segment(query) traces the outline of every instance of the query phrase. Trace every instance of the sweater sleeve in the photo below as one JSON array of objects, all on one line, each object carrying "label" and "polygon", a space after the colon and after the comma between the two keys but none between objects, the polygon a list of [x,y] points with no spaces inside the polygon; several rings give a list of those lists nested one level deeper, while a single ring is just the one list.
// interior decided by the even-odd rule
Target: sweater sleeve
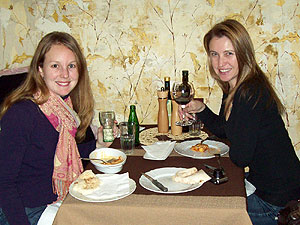
[{"label": "sweater sleeve", "polygon": [[1,121],[0,140],[0,201],[1,207],[10,225],[17,225],[21,224],[28,225],[30,224],[27,217],[23,204],[16,185],[18,181],[18,177],[26,147],[29,143],[30,135],[34,121],[30,112],[30,108],[23,105],[12,106],[3,117]]},{"label": "sweater sleeve", "polygon": [[231,143],[230,150],[229,154],[231,159],[236,165],[240,167],[244,167],[249,166],[250,162],[252,162],[254,157],[258,136],[260,129],[261,119],[265,108],[268,95],[266,91],[261,97],[257,103],[258,94],[253,96],[249,99],[247,96],[243,97],[240,97],[239,93],[236,93],[233,103],[232,111],[230,116],[228,122],[226,129],[228,130],[227,135]]},{"label": "sweater sleeve", "polygon": [[79,152],[81,157],[89,157],[90,152],[92,152],[96,147],[96,141],[93,133],[90,127],[90,125],[87,129],[86,133],[86,137],[84,141],[77,145],[78,147]]},{"label": "sweater sleeve", "polygon": [[223,112],[224,114],[223,106],[222,104],[220,111],[219,115],[218,115],[213,112],[206,106],[204,110],[201,112],[196,114],[198,120],[199,118],[204,124],[207,129],[215,135],[219,137],[220,138],[226,138],[226,135],[224,127],[224,119]]}]

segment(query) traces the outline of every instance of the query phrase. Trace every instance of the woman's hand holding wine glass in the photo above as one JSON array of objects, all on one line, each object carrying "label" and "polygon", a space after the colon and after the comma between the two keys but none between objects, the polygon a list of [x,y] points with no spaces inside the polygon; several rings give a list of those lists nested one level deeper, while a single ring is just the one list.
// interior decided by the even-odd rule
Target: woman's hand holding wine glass
[{"label": "woman's hand holding wine glass", "polygon": [[[181,104],[181,108],[184,108],[186,104],[190,102],[193,98],[195,93],[194,88],[192,84],[188,82],[174,82],[172,90],[172,97],[180,106]],[[176,122],[176,125],[181,126],[188,126],[192,124],[192,121],[188,120],[186,120],[183,112],[182,116],[182,120]]]},{"label": "woman's hand holding wine glass", "polygon": [[193,120],[194,118],[192,114],[198,113],[203,111],[205,108],[205,104],[201,101],[193,99],[189,102],[189,103],[185,105],[184,109],[180,108],[178,109],[179,113],[179,117],[182,119],[184,117],[186,117]]}]

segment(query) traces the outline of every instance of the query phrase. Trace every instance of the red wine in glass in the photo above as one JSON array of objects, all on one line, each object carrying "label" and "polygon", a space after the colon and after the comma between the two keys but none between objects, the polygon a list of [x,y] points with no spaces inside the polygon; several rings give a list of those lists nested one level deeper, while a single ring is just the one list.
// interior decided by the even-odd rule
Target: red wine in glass
[{"label": "red wine in glass", "polygon": [[[183,82],[174,82],[172,90],[173,101],[174,99],[183,109],[187,103],[188,104],[193,98],[194,96],[194,89],[192,84],[188,82],[187,76],[189,75],[185,73],[184,72],[188,72],[187,71],[183,71],[183,77]],[[188,126],[192,124],[193,122],[194,121],[184,119],[184,114],[183,113],[183,118],[181,121],[177,121],[176,124],[176,125],[181,126]]]}]

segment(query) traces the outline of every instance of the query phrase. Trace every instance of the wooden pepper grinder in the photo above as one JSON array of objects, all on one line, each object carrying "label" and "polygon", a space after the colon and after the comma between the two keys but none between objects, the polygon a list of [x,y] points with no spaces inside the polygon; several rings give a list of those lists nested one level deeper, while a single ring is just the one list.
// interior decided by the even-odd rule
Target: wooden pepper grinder
[{"label": "wooden pepper grinder", "polygon": [[171,134],[175,136],[177,135],[181,135],[182,133],[182,128],[181,126],[177,126],[175,123],[178,121],[180,121],[180,118],[178,112],[178,105],[173,99],[172,101],[172,106],[171,123]]},{"label": "wooden pepper grinder", "polygon": [[163,87],[161,90],[162,91],[157,91],[159,105],[158,118],[158,132],[161,133],[168,133],[169,129],[169,124],[167,108],[168,92],[169,91],[165,91]]}]

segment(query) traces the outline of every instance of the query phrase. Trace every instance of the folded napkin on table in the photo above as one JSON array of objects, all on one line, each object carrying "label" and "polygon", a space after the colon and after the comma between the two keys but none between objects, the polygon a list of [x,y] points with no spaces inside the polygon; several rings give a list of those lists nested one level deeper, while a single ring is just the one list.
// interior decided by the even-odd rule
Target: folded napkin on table
[{"label": "folded napkin on table", "polygon": [[113,198],[125,195],[125,194],[129,193],[129,176],[128,171],[127,173],[121,174],[97,174],[96,176],[99,178],[100,182],[100,188],[94,191],[93,193],[85,195],[87,197],[93,199]]},{"label": "folded napkin on table", "polygon": [[172,141],[166,141],[164,142],[157,142],[151,145],[146,146],[142,146],[142,147],[146,152],[144,156],[145,159],[156,160],[165,160],[170,154],[174,147],[176,143],[176,141],[170,142]]}]

